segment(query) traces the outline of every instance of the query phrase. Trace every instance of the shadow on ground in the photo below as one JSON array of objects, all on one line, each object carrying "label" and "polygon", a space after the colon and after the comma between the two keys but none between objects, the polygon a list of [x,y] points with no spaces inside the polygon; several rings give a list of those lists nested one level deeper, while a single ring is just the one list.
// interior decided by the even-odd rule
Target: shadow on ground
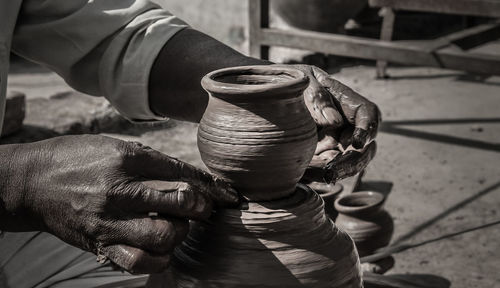
[{"label": "shadow on ground", "polygon": [[399,125],[427,125],[444,124],[448,125],[457,124],[482,123],[500,123],[500,118],[469,118],[467,119],[434,119],[420,120],[398,121],[386,121],[382,123],[379,131],[391,134],[395,134],[412,138],[417,138],[432,141],[478,149],[500,152],[500,144],[471,139],[462,138],[453,136],[415,130],[407,128],[399,127]]}]

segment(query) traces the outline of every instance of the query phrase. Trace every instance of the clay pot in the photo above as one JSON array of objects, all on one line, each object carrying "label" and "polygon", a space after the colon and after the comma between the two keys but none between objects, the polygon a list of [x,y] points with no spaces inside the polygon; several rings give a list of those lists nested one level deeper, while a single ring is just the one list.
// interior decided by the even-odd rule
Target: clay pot
[{"label": "clay pot", "polygon": [[353,239],[356,244],[360,257],[366,256],[371,254],[376,250],[388,245],[392,236],[394,227],[392,218],[388,212],[382,208],[386,197],[382,194],[377,192],[367,191],[362,192],[358,192],[345,196],[341,197],[335,201],[335,207],[339,214],[336,220],[337,226],[347,232]]},{"label": "clay pot", "polygon": [[150,279],[148,288],[165,287],[189,288],[193,287],[244,288],[266,287],[271,288],[303,288],[307,287],[330,288],[362,288],[361,267],[354,243],[347,233],[340,230],[325,216],[321,198],[309,188],[300,184],[292,196],[278,200],[265,202],[247,202],[237,209],[218,210],[209,223],[194,223],[187,239],[175,250],[170,269],[162,275],[153,275]]},{"label": "clay pot", "polygon": [[310,0],[306,1],[300,0],[274,0],[270,1],[272,11],[280,18],[289,25],[295,28],[321,32],[336,32],[342,29],[347,20],[357,15],[367,4],[367,0]]},{"label": "clay pot", "polygon": [[320,195],[324,202],[325,207],[325,211],[329,217],[334,221],[339,213],[335,210],[334,203],[337,198],[343,190],[343,185],[339,183],[312,182],[307,184],[308,186]]},{"label": "clay pot", "polygon": [[210,95],[208,106],[200,123],[198,134],[198,145],[202,159],[210,171],[230,183],[244,196],[249,200],[257,201],[282,198],[291,194],[295,191],[296,184],[302,176],[313,155],[317,139],[316,126],[305,105],[302,94],[308,84],[308,78],[300,70],[275,66],[248,66],[223,69],[210,73],[202,79],[202,86]]}]

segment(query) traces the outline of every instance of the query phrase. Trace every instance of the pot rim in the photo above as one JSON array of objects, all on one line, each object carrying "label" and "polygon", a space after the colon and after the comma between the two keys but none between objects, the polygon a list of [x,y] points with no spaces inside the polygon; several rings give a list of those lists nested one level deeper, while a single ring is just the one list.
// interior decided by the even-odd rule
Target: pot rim
[{"label": "pot rim", "polygon": [[[322,198],[334,196],[336,197],[344,190],[344,186],[340,183],[328,183],[316,181],[306,184],[307,186],[319,194]],[[323,191],[319,189],[329,190],[327,192],[323,193],[320,192]]]},{"label": "pot rim", "polygon": [[[250,95],[261,94],[263,93],[269,95],[275,92],[295,90],[304,90],[307,86],[309,82],[309,79],[304,72],[292,67],[286,67],[279,65],[255,65],[253,66],[241,66],[225,68],[213,71],[204,76],[201,82],[202,86],[206,91],[220,95]],[[286,75],[292,78],[276,83],[248,84],[221,82],[223,81],[217,81],[217,78],[231,75]]]},{"label": "pot rim", "polygon": [[[361,191],[357,192],[354,192],[351,194],[343,196],[337,199],[334,204],[335,208],[339,213],[350,214],[361,212],[374,211],[379,209],[384,203],[385,197],[382,193],[373,191]],[[359,204],[354,205],[352,201],[360,201],[365,203],[358,205]]]}]

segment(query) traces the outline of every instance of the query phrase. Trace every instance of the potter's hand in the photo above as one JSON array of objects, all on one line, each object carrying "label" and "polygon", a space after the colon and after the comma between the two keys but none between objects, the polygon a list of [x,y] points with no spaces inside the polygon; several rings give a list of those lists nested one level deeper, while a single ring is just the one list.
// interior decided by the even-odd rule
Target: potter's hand
[{"label": "potter's hand", "polygon": [[168,265],[170,251],[187,236],[189,219],[202,220],[208,217],[214,205],[236,204],[238,198],[234,190],[208,174],[180,161],[138,144],[101,136],[84,135],[61,137],[30,144],[1,146],[0,155],[8,158],[7,165],[9,172],[1,168],[0,183],[1,199],[5,204],[5,209],[0,207],[0,219],[0,230],[15,231],[46,231],[75,246],[96,253],[102,260],[107,258],[132,273],[153,273],[163,271]]},{"label": "potter's hand", "polygon": [[306,65],[295,65],[295,67],[304,72],[310,79],[310,84],[304,94],[306,105],[318,126],[318,133],[319,139],[315,154],[309,168],[304,177],[306,181],[325,181],[329,182],[352,176],[364,169],[375,153],[376,145],[370,141],[375,138],[381,118],[381,113],[376,105],[351,89],[333,78],[325,72],[317,67]]}]

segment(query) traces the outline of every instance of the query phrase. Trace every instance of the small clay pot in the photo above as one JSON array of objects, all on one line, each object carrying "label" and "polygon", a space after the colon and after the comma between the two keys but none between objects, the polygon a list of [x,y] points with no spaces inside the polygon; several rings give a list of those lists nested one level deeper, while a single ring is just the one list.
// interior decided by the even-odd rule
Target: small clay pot
[{"label": "small clay pot", "polygon": [[356,245],[360,257],[370,255],[376,250],[389,244],[393,233],[394,225],[393,220],[389,213],[382,208],[385,201],[384,195],[380,193],[371,191],[362,191],[341,197],[335,201],[335,208],[339,214],[336,220],[337,226],[349,234],[353,239]]},{"label": "small clay pot", "polygon": [[202,86],[210,94],[209,103],[198,128],[198,145],[202,159],[211,172],[228,182],[248,200],[257,201],[278,199],[291,195],[313,156],[317,140],[316,125],[304,103],[303,92],[308,86],[309,80],[305,74],[297,69],[278,66],[245,66],[222,69],[213,72],[202,78]]},{"label": "small clay pot", "polygon": [[335,210],[334,203],[337,198],[343,190],[343,185],[339,183],[332,183],[316,182],[312,182],[306,185],[308,186],[320,195],[324,202],[325,211],[330,218],[330,219],[335,220],[338,214],[339,213]]}]

